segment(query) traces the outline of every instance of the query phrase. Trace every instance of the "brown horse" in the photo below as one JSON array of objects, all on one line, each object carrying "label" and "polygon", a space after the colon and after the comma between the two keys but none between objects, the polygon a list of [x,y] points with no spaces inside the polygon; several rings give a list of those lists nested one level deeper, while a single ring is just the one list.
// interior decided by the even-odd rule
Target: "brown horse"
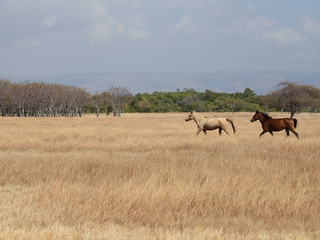
[{"label": "brown horse", "polygon": [[227,123],[228,121],[231,125],[233,129],[234,134],[235,132],[235,128],[232,120],[228,118],[215,118],[217,119],[211,118],[207,118],[193,111],[190,114],[185,120],[186,121],[194,120],[198,127],[198,129],[197,134],[198,134],[202,131],[206,134],[207,134],[206,131],[208,130],[212,130],[219,129],[219,133],[220,135],[222,134],[222,130],[229,134],[227,130]]},{"label": "brown horse", "polygon": [[256,111],[256,112],[250,121],[253,122],[257,120],[261,122],[263,130],[260,135],[260,138],[264,133],[269,132],[273,137],[273,131],[280,131],[285,129],[286,131],[286,135],[289,136],[289,131],[290,131],[295,134],[295,135],[299,140],[299,136],[298,133],[293,129],[297,127],[297,119],[286,118],[282,118],[274,119],[267,114]]}]

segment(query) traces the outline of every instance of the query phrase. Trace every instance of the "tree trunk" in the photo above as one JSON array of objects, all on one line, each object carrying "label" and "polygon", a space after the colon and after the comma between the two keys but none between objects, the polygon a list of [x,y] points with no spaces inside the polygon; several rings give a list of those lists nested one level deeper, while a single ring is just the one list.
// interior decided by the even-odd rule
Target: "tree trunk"
[{"label": "tree trunk", "polygon": [[96,117],[99,117],[100,113],[100,107],[97,107],[96,110]]},{"label": "tree trunk", "polygon": [[294,115],[296,112],[297,111],[291,111],[290,118],[293,119]]}]

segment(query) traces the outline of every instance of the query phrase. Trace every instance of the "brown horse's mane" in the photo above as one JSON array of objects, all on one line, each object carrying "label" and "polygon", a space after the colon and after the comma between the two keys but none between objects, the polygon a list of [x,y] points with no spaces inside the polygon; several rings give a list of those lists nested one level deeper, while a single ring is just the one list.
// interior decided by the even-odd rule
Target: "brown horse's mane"
[{"label": "brown horse's mane", "polygon": [[273,118],[266,113],[261,112],[257,111],[257,113],[259,113],[263,115],[266,119],[271,119]]}]

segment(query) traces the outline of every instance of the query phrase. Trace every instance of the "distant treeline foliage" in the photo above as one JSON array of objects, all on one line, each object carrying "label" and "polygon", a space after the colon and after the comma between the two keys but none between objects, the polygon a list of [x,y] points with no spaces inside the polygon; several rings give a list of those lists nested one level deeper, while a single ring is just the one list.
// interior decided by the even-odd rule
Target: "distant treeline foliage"
[{"label": "distant treeline foliage", "polygon": [[205,90],[205,92],[197,92],[192,89],[177,90],[176,92],[155,92],[151,94],[147,93],[139,93],[129,102],[127,109],[130,112],[187,112],[191,111],[206,112],[216,111],[214,112],[229,112],[250,111],[261,110],[261,106],[260,97],[255,94],[250,88],[246,88],[243,93],[217,93],[210,90]]},{"label": "distant treeline foliage", "polygon": [[43,116],[82,116],[90,98],[90,94],[84,89],[76,87],[57,84],[51,84],[39,82],[33,82],[13,83],[4,80],[0,80],[0,110],[2,116]]},{"label": "distant treeline foliage", "polygon": [[120,87],[112,86],[102,92],[90,94],[86,89],[72,86],[39,82],[32,82],[14,83],[4,80],[0,80],[0,112],[2,116],[47,116],[51,117],[62,116],[81,116],[85,113],[94,113],[98,116],[102,113],[106,113],[106,117],[113,111],[113,116],[120,117],[122,112],[142,112],[146,113],[150,112],[188,112],[192,111],[205,112],[247,112],[268,110],[269,111],[290,111],[292,116],[299,111],[318,111],[320,107],[320,90],[312,86],[298,84],[286,82],[278,84],[281,88],[267,95],[257,95],[251,88],[246,88],[243,92],[229,93],[218,93],[208,89],[203,92],[198,92],[193,89],[184,88],[186,89],[169,92],[140,93],[133,95],[126,87]]}]

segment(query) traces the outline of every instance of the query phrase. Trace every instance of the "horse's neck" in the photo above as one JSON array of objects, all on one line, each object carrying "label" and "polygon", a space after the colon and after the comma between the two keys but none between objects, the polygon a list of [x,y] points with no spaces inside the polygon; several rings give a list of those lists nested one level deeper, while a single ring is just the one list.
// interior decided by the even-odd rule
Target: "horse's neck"
[{"label": "horse's neck", "polygon": [[265,117],[261,116],[258,118],[262,125],[267,119]]},{"label": "horse's neck", "polygon": [[196,116],[195,118],[194,116],[194,121],[195,121],[197,125],[199,125],[201,120],[205,118],[201,116]]}]

